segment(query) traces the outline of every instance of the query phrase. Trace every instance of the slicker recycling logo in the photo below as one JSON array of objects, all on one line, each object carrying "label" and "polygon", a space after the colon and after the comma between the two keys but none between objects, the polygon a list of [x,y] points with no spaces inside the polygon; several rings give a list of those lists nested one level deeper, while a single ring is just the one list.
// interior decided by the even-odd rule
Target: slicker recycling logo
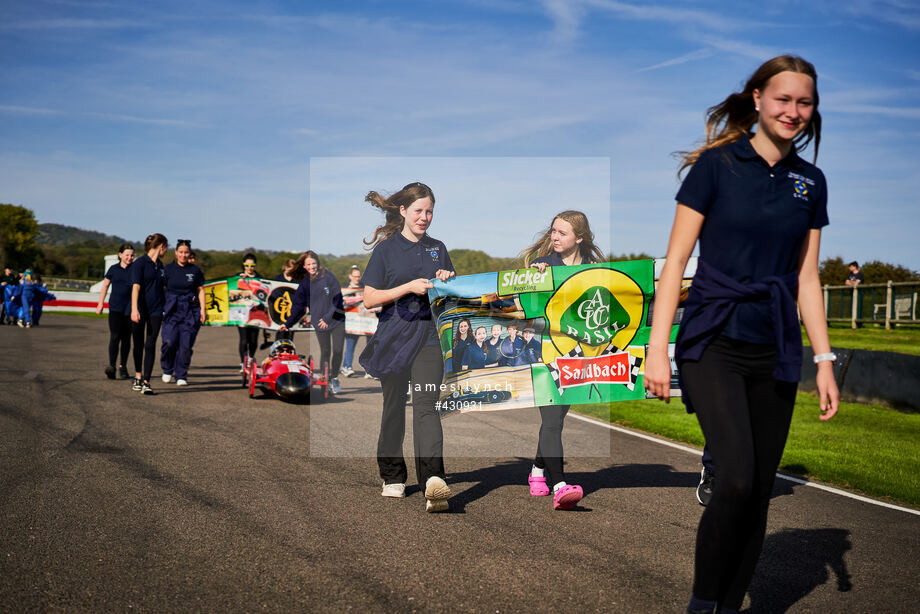
[{"label": "slicker recycling logo", "polygon": [[[566,355],[578,346],[584,356],[599,356],[611,347],[621,351],[627,347],[635,335],[641,322],[644,305],[644,297],[640,286],[631,278],[622,272],[606,268],[596,268],[582,271],[567,279],[547,302],[545,312],[550,324],[550,338],[558,356]],[[548,348],[544,347],[544,362],[552,362],[557,356],[546,356]]]}]

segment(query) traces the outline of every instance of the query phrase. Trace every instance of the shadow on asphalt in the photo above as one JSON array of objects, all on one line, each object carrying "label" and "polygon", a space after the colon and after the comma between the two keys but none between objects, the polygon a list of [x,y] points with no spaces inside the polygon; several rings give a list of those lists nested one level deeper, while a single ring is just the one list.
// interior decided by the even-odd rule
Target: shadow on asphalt
[{"label": "shadow on asphalt", "polygon": [[[567,473],[566,478],[568,483],[581,485],[586,495],[607,488],[628,488],[667,487],[692,488],[698,484],[698,474],[694,472],[677,472],[670,465],[656,464],[628,464],[626,465],[614,465],[596,472],[574,473]],[[476,500],[503,486],[526,486],[528,473],[532,465],[532,459],[518,459],[464,473],[448,473],[449,481],[475,484],[473,486],[451,498],[451,512],[462,512],[466,504]],[[577,506],[575,510],[591,511]]]},{"label": "shadow on asphalt", "polygon": [[749,589],[751,607],[745,612],[756,613],[785,613],[796,603],[817,587],[825,584],[832,579],[831,574],[835,577],[838,591],[847,592],[852,589],[852,582],[843,556],[851,549],[850,530],[835,528],[805,530],[788,528],[767,536],[758,566]]}]

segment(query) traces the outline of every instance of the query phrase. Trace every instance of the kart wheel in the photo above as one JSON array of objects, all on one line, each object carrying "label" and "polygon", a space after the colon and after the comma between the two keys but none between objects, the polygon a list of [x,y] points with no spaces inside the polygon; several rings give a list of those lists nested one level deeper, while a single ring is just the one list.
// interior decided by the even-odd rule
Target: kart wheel
[{"label": "kart wheel", "polygon": [[487,396],[488,402],[493,403],[498,402],[502,400],[502,396],[501,392],[497,391],[490,391]]},{"label": "kart wheel", "polygon": [[268,298],[268,294],[263,290],[257,290],[255,294],[255,295],[258,300],[263,302]]},{"label": "kart wheel", "polygon": [[256,366],[255,361],[250,361],[249,378],[249,397],[253,399],[255,391],[256,375]]}]

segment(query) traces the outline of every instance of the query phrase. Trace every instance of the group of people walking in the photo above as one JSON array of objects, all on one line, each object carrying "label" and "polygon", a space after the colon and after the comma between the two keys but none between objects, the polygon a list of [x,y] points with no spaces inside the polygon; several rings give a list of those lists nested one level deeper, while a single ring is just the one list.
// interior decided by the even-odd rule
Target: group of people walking
[{"label": "group of people walking", "polygon": [[31,269],[27,269],[17,275],[11,267],[7,264],[0,279],[0,325],[14,325],[24,328],[30,328],[39,325],[45,301],[55,300],[54,296],[43,283],[40,275]]},{"label": "group of people walking", "polygon": [[126,363],[133,342],[134,375],[132,389],[147,395],[155,394],[150,382],[156,355],[157,340],[162,339],[160,358],[163,382],[186,386],[193,348],[198,332],[206,317],[204,309],[204,274],[195,263],[190,240],[181,239],[176,242],[174,261],[164,266],[161,259],[168,250],[168,239],[158,232],[145,238],[143,255],[135,259],[135,250],[131,244],[122,244],[118,251],[119,261],[106,272],[96,309],[96,313],[102,313],[107,292],[111,289],[108,318],[110,334],[108,353],[109,363],[104,372],[109,379],[130,378]]},{"label": "group of people walking", "polygon": [[[709,468],[718,477],[698,527],[692,594],[687,612],[738,612],[762,548],[774,476],[784,448],[794,406],[802,356],[797,307],[814,350],[822,420],[833,418],[839,404],[817,270],[821,228],[828,223],[826,182],[820,169],[798,156],[810,144],[816,156],[821,136],[817,75],[812,64],[795,56],[778,56],[758,67],[744,87],[707,111],[705,144],[683,155],[682,171],[688,171],[680,187],[664,268],[660,277],[644,375],[645,389],[668,401],[671,372],[667,349],[685,267],[697,241],[701,251],[676,344],[684,402],[696,414],[706,440]],[[443,457],[443,433],[436,405],[445,368],[427,293],[433,278],[447,283],[456,273],[446,245],[430,235],[436,198],[430,186],[414,181],[387,197],[371,190],[364,199],[385,216],[366,243],[373,250],[364,275],[352,281],[364,287],[363,304],[379,311],[378,327],[359,358],[362,368],[382,384],[382,411],[376,459],[384,497],[404,498],[409,473],[403,453],[407,391],[411,387],[415,470],[428,512],[447,512],[452,494]],[[155,233],[146,239],[143,255],[134,262],[130,244],[118,251],[120,260],[105,276],[112,287],[108,376],[113,377],[117,363],[124,376],[129,334],[133,330],[136,387],[149,394],[155,339],[163,326],[162,373],[184,383],[197,331],[203,318],[202,272],[188,260],[189,242],[177,242],[175,263],[162,267],[167,238]],[[346,368],[342,370],[342,349],[346,342],[342,288],[313,251],[307,251],[298,265],[305,272],[294,295],[292,314],[281,330],[288,331],[309,309],[333,393],[339,393],[338,374],[352,372],[353,341],[349,341]],[[531,496],[551,498],[554,509],[571,509],[584,497],[583,488],[565,480],[562,432],[568,406],[540,406],[541,421],[533,464],[525,479]],[[540,268],[603,261],[586,216],[575,210],[555,215],[537,241],[521,251],[523,266]],[[474,330],[460,322],[461,361],[454,347],[453,372],[489,363],[485,328]],[[253,357],[258,330],[240,329],[240,357]],[[525,357],[527,329],[507,335]],[[255,276],[255,257],[246,256],[242,276]]]}]

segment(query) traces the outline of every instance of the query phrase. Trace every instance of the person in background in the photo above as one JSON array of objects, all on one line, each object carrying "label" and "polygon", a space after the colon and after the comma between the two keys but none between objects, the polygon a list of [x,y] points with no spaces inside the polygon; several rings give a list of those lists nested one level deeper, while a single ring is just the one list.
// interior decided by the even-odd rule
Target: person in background
[{"label": "person in background", "polygon": [[195,265],[196,263],[196,253],[194,250],[190,250],[187,262],[190,264]]},{"label": "person in background", "polygon": [[[554,510],[566,510],[573,508],[583,497],[582,486],[568,484],[565,479],[562,434],[565,417],[569,409],[568,405],[539,406],[541,418],[537,450],[532,469],[527,479],[531,496],[546,496],[552,493]],[[603,261],[603,255],[594,243],[594,237],[587,218],[582,212],[570,210],[558,213],[536,242],[522,252],[524,266],[536,267],[541,273],[548,266],[578,265]],[[546,485],[552,483],[552,490]]]},{"label": "person in background", "polygon": [[[240,373],[244,372],[247,357],[254,359],[257,348],[259,344],[259,327],[238,326],[239,343],[238,348],[240,360]],[[253,253],[248,253],[244,255],[242,264],[243,269],[238,275],[242,278],[257,278],[261,277],[256,269],[257,259]]]},{"label": "person in background", "polygon": [[848,264],[849,272],[845,284],[849,286],[853,286],[865,283],[865,279],[864,275],[861,271],[857,261],[853,261]]},{"label": "person in background", "polygon": [[[343,363],[340,373],[346,377],[351,377],[355,374],[352,366],[355,347],[360,336],[356,334],[350,334],[346,331],[345,335]],[[349,274],[349,280],[348,285],[345,290],[355,294],[357,290],[363,288],[361,281],[362,273],[360,268],[356,265],[352,265]],[[353,299],[345,296],[346,292],[343,292],[343,301],[346,306],[351,304],[356,300],[360,302],[364,298]]]},{"label": "person in background", "polygon": [[333,274],[322,266],[316,253],[309,250],[305,253],[304,266],[310,280],[310,295],[311,323],[314,329],[321,351],[320,365],[328,365],[329,373],[329,386],[333,394],[339,394],[341,390],[338,376],[341,365],[344,342],[344,307],[341,286]]},{"label": "person in background", "polygon": [[39,325],[43,310],[44,301],[55,300],[56,298],[43,283],[40,275],[36,273],[34,276],[34,293],[32,305],[32,323],[33,327]]},{"label": "person in background", "polygon": [[161,355],[162,379],[164,383],[169,383],[175,379],[177,386],[188,386],[188,371],[191,361],[192,345],[199,329],[206,319],[204,308],[204,277],[202,271],[195,265],[188,262],[190,250],[190,240],[179,239],[175,251],[175,261],[164,267],[165,295],[163,318]]},{"label": "person in background", "polygon": [[32,270],[27,268],[21,275],[19,293],[19,307],[17,316],[18,318],[17,322],[18,326],[26,328],[31,328],[32,324],[32,302],[34,298],[35,288]]},{"label": "person in background", "polygon": [[150,385],[156,349],[156,344],[162,323],[165,298],[162,256],[166,253],[168,242],[166,237],[158,232],[146,237],[144,247],[145,253],[131,265],[132,292],[131,303],[131,318],[133,325],[134,362],[136,371],[132,389],[139,391],[144,395],[156,394]]},{"label": "person in background", "polygon": [[0,279],[0,310],[0,324],[4,325],[9,324],[14,324],[15,317],[13,311],[11,302],[14,287],[18,285],[19,278],[8,264],[4,269],[3,275]]},{"label": "person in background", "polygon": [[[306,273],[303,267],[303,262],[290,258],[285,261],[280,273],[273,278],[274,281],[278,281],[290,283],[298,283],[302,280]],[[290,330],[279,330],[276,332],[275,341],[283,339],[293,340],[294,335],[294,331]]]},{"label": "person in background", "polygon": [[107,292],[111,289],[108,304],[108,323],[110,334],[108,349],[109,364],[104,371],[108,379],[116,379],[116,363],[118,367],[117,373],[123,380],[129,377],[126,365],[131,343],[132,323],[131,319],[132,299],[132,280],[130,267],[134,260],[134,246],[125,242],[118,249],[118,262],[110,266],[104,277],[96,309],[97,314],[102,314]]},{"label": "person in background", "polygon": [[697,535],[692,595],[686,611],[694,614],[739,613],[762,548],[776,471],[783,453],[795,405],[803,358],[799,315],[813,347],[821,420],[828,420],[837,413],[839,395],[833,373],[834,354],[830,351],[818,265],[822,228],[828,224],[826,179],[820,169],[797,155],[813,141],[816,149],[822,136],[815,66],[799,57],[784,55],[766,61],[750,76],[742,91],[733,93],[706,112],[706,141],[697,149],[683,154],[682,170],[689,169],[676,196],[677,203],[664,266],[656,292],[655,315],[648,343],[645,382],[647,391],[665,400],[669,398],[671,370],[668,346],[686,264],[698,240],[700,253],[679,329],[675,352],[685,404],[696,412],[719,479],[700,520]]}]

